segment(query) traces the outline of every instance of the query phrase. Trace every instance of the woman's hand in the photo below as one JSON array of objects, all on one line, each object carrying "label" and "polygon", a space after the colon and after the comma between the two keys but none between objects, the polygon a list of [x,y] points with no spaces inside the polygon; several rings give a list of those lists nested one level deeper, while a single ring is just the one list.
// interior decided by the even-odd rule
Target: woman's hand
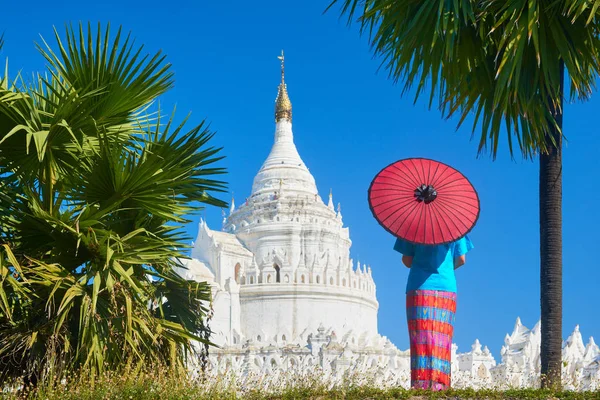
[{"label": "woman's hand", "polygon": [[402,257],[402,261],[403,263],[407,268],[411,268],[412,262],[414,257],[410,256],[403,255]]},{"label": "woman's hand", "polygon": [[462,266],[466,263],[466,255],[461,255],[463,256],[455,257],[454,262],[454,268],[455,270]]}]

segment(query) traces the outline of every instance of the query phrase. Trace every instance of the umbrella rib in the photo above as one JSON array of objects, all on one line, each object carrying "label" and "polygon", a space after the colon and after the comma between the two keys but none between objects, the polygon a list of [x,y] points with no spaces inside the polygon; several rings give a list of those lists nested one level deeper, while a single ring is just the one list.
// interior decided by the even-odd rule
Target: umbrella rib
[{"label": "umbrella rib", "polygon": [[[393,212],[385,218],[385,219],[381,222],[385,224],[388,219],[396,214],[396,213],[401,212],[406,212],[406,210],[410,210],[410,204],[408,203],[406,203],[401,206],[403,207],[399,207]],[[395,205],[392,205],[392,206],[385,209],[384,211],[390,210],[391,209],[395,207]]]},{"label": "umbrella rib", "polygon": [[405,179],[407,183],[415,188],[416,188],[420,185],[413,181],[414,177],[406,171],[404,171],[399,168],[395,165],[393,167],[398,171],[398,175],[396,176],[399,176]]},{"label": "umbrella rib", "polygon": [[412,191],[410,195],[407,192],[399,190],[397,187],[389,187],[389,184],[388,187],[376,188],[372,188],[371,190],[372,194],[374,192],[390,192],[397,193],[400,195],[396,197],[409,197],[414,198],[414,195],[412,195]]},{"label": "umbrella rib", "polygon": [[468,184],[462,177],[458,179],[450,182],[444,183],[443,188],[447,191],[474,191],[472,185]]},{"label": "umbrella rib", "polygon": [[446,237],[444,234],[445,231],[442,228],[441,224],[439,220],[441,219],[446,227],[446,232],[450,232],[450,228],[446,220],[442,216],[440,211],[434,201],[433,203],[430,203],[430,207],[431,205],[436,211],[437,216],[436,221],[438,222],[438,226],[440,230],[442,237],[443,241],[446,242]]},{"label": "umbrella rib", "polygon": [[[427,180],[429,184],[431,184],[432,174],[431,172],[432,168],[432,162],[428,163],[428,173]],[[436,166],[439,167],[439,164]],[[435,173],[432,175],[435,176]],[[436,172],[437,170],[437,168],[436,167]]]},{"label": "umbrella rib", "polygon": [[[399,218],[406,214],[411,212],[416,208],[417,204],[416,202],[415,204],[412,208],[408,207],[406,207],[403,209],[399,209],[386,218],[384,222],[388,220],[391,216],[395,214],[399,211],[403,211],[402,213],[398,215],[394,221],[390,224],[389,223],[389,227],[390,231],[392,227],[399,219]],[[403,225],[406,220],[406,217],[405,219],[400,226],[396,231],[396,235],[397,234],[399,230]]]},{"label": "umbrella rib", "polygon": [[448,219],[456,229],[460,231],[460,229],[456,224],[451,214],[449,214],[439,203],[435,205],[437,210],[440,216],[444,222],[448,230],[447,232],[448,232],[452,241],[456,240],[453,236],[451,232],[451,230],[448,223]]},{"label": "umbrella rib", "polygon": [[[461,180],[466,179],[465,177],[461,175],[460,177],[454,180],[448,182],[444,182],[438,187],[435,189],[441,189],[453,183],[457,182]],[[471,186],[470,184],[469,186]]]},{"label": "umbrella rib", "polygon": [[474,200],[477,200],[477,197],[472,197],[464,194],[456,193],[444,193],[443,199],[444,198],[462,198]]},{"label": "umbrella rib", "polygon": [[[399,184],[405,185],[407,186],[402,186],[404,188],[410,189],[412,193],[413,189],[414,190],[409,182],[406,181],[402,182],[396,179],[393,178],[398,175],[393,175],[395,176],[382,176],[382,178],[390,179]],[[377,183],[382,184],[384,183],[379,182],[375,182]],[[401,186],[397,186],[400,187],[402,187]]]},{"label": "umbrella rib", "polygon": [[425,183],[421,177],[419,172],[419,167],[416,163],[414,159],[409,159],[410,162],[412,166],[412,170],[416,176],[419,181],[423,184],[425,184]]},{"label": "umbrella rib", "polygon": [[426,242],[426,238],[427,238],[426,234],[427,230],[427,222],[426,224],[427,217],[428,207],[424,206],[422,211],[421,216],[425,215],[423,219],[423,242]]},{"label": "umbrella rib", "polygon": [[[454,210],[458,211],[459,209],[470,215],[475,215],[478,213],[477,212],[473,210],[477,210],[477,207],[473,206],[465,206],[465,205],[452,202],[447,202],[442,199],[442,200],[438,202],[441,205],[443,205],[448,208],[448,207]],[[464,215],[466,218],[470,218],[468,216]]]},{"label": "umbrella rib", "polygon": [[[403,208],[407,206],[409,203],[413,201],[412,197],[410,200],[404,199],[400,199],[396,198],[379,204],[375,207],[379,207],[385,204],[387,204],[393,202],[404,200],[404,202],[401,207]],[[399,204],[396,203],[389,207],[383,210],[378,210],[378,212],[384,212],[394,207]]]},{"label": "umbrella rib", "polygon": [[429,212],[429,215],[431,223],[432,241],[435,245],[436,241],[435,234],[435,229],[433,227],[434,224],[433,219],[433,212]]},{"label": "umbrella rib", "polygon": [[449,185],[445,187],[445,191],[448,192],[470,192],[474,193],[475,191],[473,187],[472,186],[465,183],[460,183],[452,182],[454,183],[449,183]]},{"label": "umbrella rib", "polygon": [[422,159],[421,161],[420,159],[421,168],[423,173],[423,179],[425,180],[424,184],[429,184],[429,181],[426,175],[425,170],[423,163]]},{"label": "umbrella rib", "polygon": [[[408,237],[408,233],[412,227],[412,226],[415,221],[415,219],[413,218],[410,223],[407,230],[407,235]],[[424,205],[419,208],[421,208],[421,212],[418,219],[419,222],[420,221],[423,214],[423,212],[426,207]],[[416,232],[413,236],[412,240],[408,239],[413,242],[417,242]],[[417,223],[417,233],[418,231],[418,222]]]},{"label": "umbrella rib", "polygon": [[[415,205],[411,210],[410,208],[410,212],[402,222],[396,231],[397,232],[399,233],[401,228],[402,228],[405,223],[409,218],[409,216],[413,213],[416,208],[417,210],[418,203],[415,203]],[[409,231],[411,227],[413,222],[414,222],[414,219],[412,219],[410,224],[408,228]],[[394,225],[398,219],[398,218],[394,221]],[[392,225],[389,226],[393,226],[393,223]]]},{"label": "umbrella rib", "polygon": [[[447,165],[443,164],[438,164],[438,169],[436,169],[436,173],[434,177],[435,181],[430,184],[435,187],[437,190],[437,185],[441,178],[442,180],[443,178],[443,176],[447,170],[451,169],[452,168]],[[446,168],[443,171],[438,174],[437,175],[437,170],[438,170],[440,165],[442,165]]]},{"label": "umbrella rib", "polygon": [[[438,206],[444,207],[453,211],[454,211],[459,214],[466,219],[470,220],[471,218],[463,213],[462,211],[467,211],[465,212],[471,213],[472,212],[459,204],[445,204],[444,202],[440,202]],[[468,225],[464,224],[461,219],[461,223],[466,227],[464,228],[468,228]]]},{"label": "umbrella rib", "polygon": [[391,191],[393,191],[401,193],[406,194],[406,192],[400,191],[401,187],[397,186],[395,186],[388,184],[384,184],[386,185],[381,185],[385,187],[375,187],[371,188],[371,192]]},{"label": "umbrella rib", "polygon": [[[468,211],[466,212],[471,212],[464,204],[464,202],[458,201],[456,201],[452,199],[447,199],[446,197],[442,197],[437,199],[439,203],[447,205],[450,205],[461,208],[463,210]],[[473,206],[469,206],[476,209],[478,208],[474,206]],[[470,198],[469,198],[469,199],[473,200]]]},{"label": "umbrella rib", "polygon": [[408,170],[412,175],[413,173],[413,178],[416,174],[416,180],[421,182],[416,186],[420,186],[421,184],[425,184],[425,182],[423,182],[418,172],[418,168],[415,164],[413,160],[414,159],[409,159],[410,162],[413,168]]},{"label": "umbrella rib", "polygon": [[[461,214],[462,217],[467,218],[465,215],[449,206],[442,203],[438,203],[437,205],[444,214],[449,217],[452,217],[453,215],[452,213],[448,212],[449,209],[458,213]],[[450,218],[451,221],[454,226],[460,231],[460,227],[456,224],[456,220],[457,220],[463,225],[465,229],[468,229],[468,226],[464,223],[462,219],[458,218]]]},{"label": "umbrella rib", "polygon": [[478,199],[478,197],[476,193],[470,190],[460,189],[462,188],[457,188],[455,189],[447,190],[443,191],[443,196],[454,196],[454,197],[458,196],[462,196],[463,198]]},{"label": "umbrella rib", "polygon": [[[415,189],[417,187],[418,187],[413,181],[409,179],[408,174],[403,171],[400,169],[399,169],[395,164],[391,166],[393,167],[399,172],[395,175],[392,176],[398,177],[404,179],[405,182],[412,187],[413,185]],[[391,173],[392,172],[388,170],[384,170],[383,172],[387,172],[386,171]]]},{"label": "umbrella rib", "polygon": [[[438,187],[442,188],[446,186],[450,183],[454,182],[459,179],[464,177],[461,173],[451,168],[450,167],[451,173],[443,178],[438,182]],[[460,178],[453,181],[449,181],[457,174],[458,174]]]},{"label": "umbrella rib", "polygon": [[405,174],[410,176],[411,177],[413,182],[416,182],[416,184],[414,183],[412,184],[415,184],[415,188],[419,186],[420,186],[419,180],[418,177],[416,177],[412,170],[407,166]]}]

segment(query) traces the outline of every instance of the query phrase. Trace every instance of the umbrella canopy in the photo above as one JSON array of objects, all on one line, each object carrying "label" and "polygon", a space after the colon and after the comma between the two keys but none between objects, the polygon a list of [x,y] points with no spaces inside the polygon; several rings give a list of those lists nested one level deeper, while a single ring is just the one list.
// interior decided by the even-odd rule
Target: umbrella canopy
[{"label": "umbrella canopy", "polygon": [[479,216],[480,210],[479,198],[473,186],[463,174],[448,165],[432,160],[420,158],[411,158],[398,161],[386,167],[377,174],[370,186],[368,193],[369,204],[373,215],[384,228],[395,236],[416,244],[435,245],[453,242],[465,236],[474,226]]}]

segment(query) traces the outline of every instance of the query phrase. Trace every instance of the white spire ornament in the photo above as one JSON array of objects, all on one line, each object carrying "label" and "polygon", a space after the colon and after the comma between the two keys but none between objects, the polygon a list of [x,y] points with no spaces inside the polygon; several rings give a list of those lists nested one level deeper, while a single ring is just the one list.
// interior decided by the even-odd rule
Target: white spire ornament
[{"label": "white spire ornament", "polygon": [[278,94],[276,99],[275,114],[275,121],[278,122],[283,119],[285,119],[290,122],[292,121],[292,105],[287,92],[287,87],[285,83],[285,69],[284,61],[285,63],[284,53],[282,49],[281,54],[278,58],[281,62],[281,82],[278,89]]},{"label": "white spire ornament", "polygon": [[292,105],[287,90],[284,71],[284,59],[283,54],[278,58],[282,61],[281,70],[281,78],[275,103],[275,130],[274,141],[271,151],[254,180],[252,188],[251,200],[257,201],[259,197],[266,196],[273,199],[281,178],[286,185],[286,196],[309,197],[317,199],[318,195],[315,180],[302,160],[294,143],[294,137],[292,129]]},{"label": "white spire ornament", "polygon": [[235,203],[233,193],[232,194],[232,195],[230,207],[229,214],[231,215],[235,210]]}]

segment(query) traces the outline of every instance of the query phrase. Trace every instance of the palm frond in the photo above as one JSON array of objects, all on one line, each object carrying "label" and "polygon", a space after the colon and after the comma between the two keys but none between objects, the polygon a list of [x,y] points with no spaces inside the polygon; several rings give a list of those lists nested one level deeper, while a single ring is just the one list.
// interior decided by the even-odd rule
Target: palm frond
[{"label": "palm frond", "polygon": [[172,86],[172,75],[162,55],[147,56],[127,37],[123,42],[120,28],[114,40],[109,40],[109,29],[92,34],[89,24],[86,31],[80,24],[78,33],[69,28],[63,44],[57,32],[58,52],[46,45],[39,48],[49,64],[48,71],[27,85],[20,79],[10,82],[7,73],[0,80],[0,266],[0,379],[19,376],[25,371],[27,380],[42,379],[48,374],[83,368],[96,372],[150,359],[169,365],[181,366],[195,350],[192,342],[209,343],[206,323],[211,294],[208,284],[186,281],[174,272],[189,242],[182,228],[188,217],[206,205],[225,206],[215,195],[225,190],[227,184],[215,178],[225,172],[219,165],[221,150],[210,145],[213,135],[204,122],[190,129],[174,122],[174,115],[163,125],[160,112],[149,112],[153,100]]},{"label": "palm frond", "polygon": [[143,54],[143,46],[135,47],[135,43],[130,34],[123,39],[122,28],[118,29],[114,39],[110,40],[110,25],[103,31],[99,23],[95,35],[89,23],[86,30],[81,23],[77,32],[72,26],[65,29],[66,43],[62,41],[59,33],[55,28],[55,37],[59,50],[56,54],[44,39],[42,45],[38,45],[38,49],[48,62],[50,72],[64,80],[71,89],[77,92],[80,96],[95,93],[88,107],[87,114],[106,129],[128,124],[139,117],[138,113],[156,98],[170,89],[173,85],[173,74],[160,51],[152,56]]},{"label": "palm frond", "polygon": [[427,89],[431,108],[434,98],[439,100],[438,106],[445,117],[459,116],[459,126],[470,116],[474,116],[473,133],[480,131],[479,152],[489,151],[495,158],[498,150],[501,136],[505,136],[511,155],[516,147],[524,157],[530,157],[553,146],[553,136],[546,133],[556,128],[553,115],[562,108],[560,62],[565,64],[570,84],[572,98],[587,99],[590,95],[600,72],[599,53],[600,46],[596,14],[598,10],[597,2],[578,0],[547,2],[536,0],[491,1],[443,0],[422,1],[412,0],[336,0],[332,4],[340,2],[342,15],[347,15],[349,22],[357,20],[363,33],[368,33],[374,53],[382,58],[382,65],[394,80],[404,82],[405,91],[414,89],[416,101]]}]

